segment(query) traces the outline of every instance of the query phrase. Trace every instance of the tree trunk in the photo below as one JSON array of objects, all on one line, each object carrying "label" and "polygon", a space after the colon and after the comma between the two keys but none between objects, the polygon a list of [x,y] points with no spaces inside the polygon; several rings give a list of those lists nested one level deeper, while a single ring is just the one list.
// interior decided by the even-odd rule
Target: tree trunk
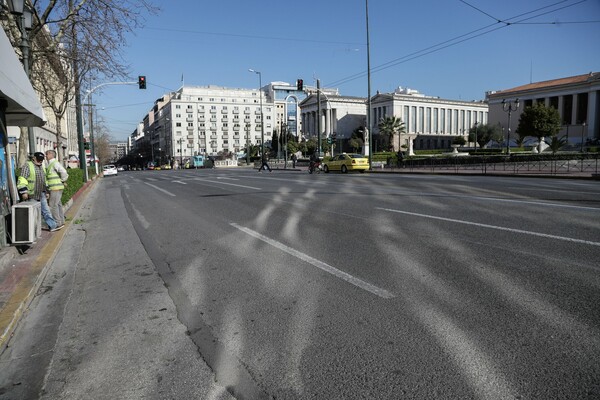
[{"label": "tree trunk", "polygon": [[17,156],[17,165],[19,169],[28,161],[28,146],[29,148],[28,127],[21,127],[20,130],[21,130],[19,140],[19,148]]}]

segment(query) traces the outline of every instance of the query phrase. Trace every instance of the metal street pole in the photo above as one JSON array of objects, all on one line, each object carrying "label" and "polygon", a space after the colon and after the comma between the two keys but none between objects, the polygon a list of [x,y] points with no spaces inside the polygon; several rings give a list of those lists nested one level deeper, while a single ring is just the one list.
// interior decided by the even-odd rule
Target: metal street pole
[{"label": "metal street pole", "polygon": [[321,100],[320,96],[321,92],[320,85],[320,81],[318,78],[316,83],[317,85],[317,146],[318,156],[320,159],[322,150],[321,137]]},{"label": "metal street pole", "polygon": [[582,125],[581,143],[581,153],[585,152],[584,151],[584,135],[586,124],[585,120]]},{"label": "metal street pole", "polygon": [[262,91],[262,76],[261,72],[253,70],[254,69],[249,69],[249,72],[252,72],[258,74],[259,78],[259,94],[260,104],[261,126],[261,158],[265,157],[264,152],[264,121],[263,112]]},{"label": "metal street pole", "polygon": [[368,89],[367,112],[368,147],[369,169],[372,170],[372,138],[371,115],[370,117],[371,109],[371,79],[370,56],[370,46],[369,23],[368,0],[365,0],[366,29],[367,41],[367,53]]},{"label": "metal street pole", "polygon": [[510,146],[509,148],[510,143],[511,121],[511,113],[519,108],[520,103],[518,97],[515,101],[515,102],[503,100],[502,103],[503,110],[508,113],[508,123],[507,136],[506,153],[510,155]]},{"label": "metal street pole", "polygon": [[475,129],[475,141],[474,146],[476,152],[477,149],[477,130],[478,122],[476,122],[474,123]]}]

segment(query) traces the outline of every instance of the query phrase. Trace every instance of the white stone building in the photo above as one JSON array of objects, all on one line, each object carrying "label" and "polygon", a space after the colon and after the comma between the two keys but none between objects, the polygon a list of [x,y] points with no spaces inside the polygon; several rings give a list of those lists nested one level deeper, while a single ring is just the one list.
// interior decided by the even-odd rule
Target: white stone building
[{"label": "white stone building", "polygon": [[[377,93],[371,100],[371,122],[373,131],[374,151],[379,151],[377,138],[379,121],[386,117],[391,116],[401,119],[405,125],[406,133],[399,137],[400,145],[405,146],[412,154],[412,149],[444,149],[450,147],[455,137],[462,136],[468,141],[468,130],[476,124],[486,124],[488,120],[488,105],[483,101],[444,100],[438,97],[426,96],[415,90],[399,87],[392,93]],[[394,148],[398,148],[397,142]]]},{"label": "white stone building", "polygon": [[144,119],[144,132],[149,136],[153,156],[167,162],[174,160],[184,160],[194,155],[215,156],[226,152],[236,153],[245,151],[247,144],[261,145],[261,94],[264,119],[264,136],[265,146],[269,146],[274,131],[274,105],[265,95],[264,91],[257,89],[234,89],[210,85],[199,87],[183,87],[176,92],[170,94],[157,101],[152,111],[152,116]]},{"label": "white stone building", "polygon": [[[497,91],[490,91],[486,95],[490,110],[490,124],[500,124],[505,130],[508,126],[511,132],[515,132],[518,125],[520,116],[526,106],[530,106],[535,102],[542,102],[545,106],[557,108],[561,117],[563,127],[559,135],[567,137],[571,144],[580,144],[585,141],[600,138],[600,72],[586,74],[523,85],[514,88]],[[520,107],[511,113],[510,127],[508,121],[508,112],[503,109],[503,101],[515,103],[518,98]]]},{"label": "white stone building", "polygon": [[321,117],[320,126],[322,139],[335,135],[338,140],[346,140],[350,139],[354,130],[365,127],[366,111],[365,98],[348,96],[341,96],[335,91],[324,89],[319,96],[315,93],[311,94],[300,103],[302,135],[306,138],[318,137],[318,122],[319,102],[318,97],[320,97],[320,105]]}]

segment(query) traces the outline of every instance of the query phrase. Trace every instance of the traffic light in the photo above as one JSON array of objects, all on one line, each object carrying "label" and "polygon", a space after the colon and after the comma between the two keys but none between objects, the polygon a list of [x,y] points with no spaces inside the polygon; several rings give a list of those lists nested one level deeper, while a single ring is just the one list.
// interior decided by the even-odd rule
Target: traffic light
[{"label": "traffic light", "polygon": [[146,89],[146,77],[144,76],[140,76],[139,75],[138,80],[139,89]]},{"label": "traffic light", "polygon": [[90,150],[90,142],[84,142],[84,149],[86,150]]},{"label": "traffic light", "polygon": [[297,82],[297,90],[302,91],[303,89],[303,79],[298,79]]}]

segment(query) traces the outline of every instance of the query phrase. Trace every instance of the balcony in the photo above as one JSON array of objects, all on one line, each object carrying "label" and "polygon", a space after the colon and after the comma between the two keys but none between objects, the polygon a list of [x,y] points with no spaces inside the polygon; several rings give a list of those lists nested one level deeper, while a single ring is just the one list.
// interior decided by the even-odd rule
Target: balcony
[{"label": "balcony", "polygon": [[226,109],[222,109],[221,112],[223,114],[227,114],[228,112],[228,110]]},{"label": "balcony", "polygon": [[240,126],[234,126],[233,129],[235,131],[239,131],[240,130]]},{"label": "balcony", "polygon": [[211,126],[210,129],[212,131],[217,131],[217,127],[215,126]]},{"label": "balcony", "polygon": [[244,114],[250,114],[250,110],[244,110]]},{"label": "balcony", "polygon": [[239,109],[234,109],[233,112],[233,114],[239,114]]},{"label": "balcony", "polygon": [[215,109],[211,109],[210,112],[212,114],[216,114],[217,112],[217,110]]},{"label": "balcony", "polygon": [[193,140],[194,139],[194,135],[192,134],[188,134],[187,137],[187,139]]},{"label": "balcony", "polygon": [[198,116],[198,122],[206,122],[206,120],[204,116],[200,116],[199,118]]},{"label": "balcony", "polygon": [[194,129],[194,127],[192,126],[188,126],[187,129],[189,131],[193,131]]},{"label": "balcony", "polygon": [[186,120],[186,122],[192,122],[194,121],[193,117],[187,117]]},{"label": "balcony", "polygon": [[216,140],[217,138],[217,136],[215,135],[211,135],[210,138],[212,140]]}]

